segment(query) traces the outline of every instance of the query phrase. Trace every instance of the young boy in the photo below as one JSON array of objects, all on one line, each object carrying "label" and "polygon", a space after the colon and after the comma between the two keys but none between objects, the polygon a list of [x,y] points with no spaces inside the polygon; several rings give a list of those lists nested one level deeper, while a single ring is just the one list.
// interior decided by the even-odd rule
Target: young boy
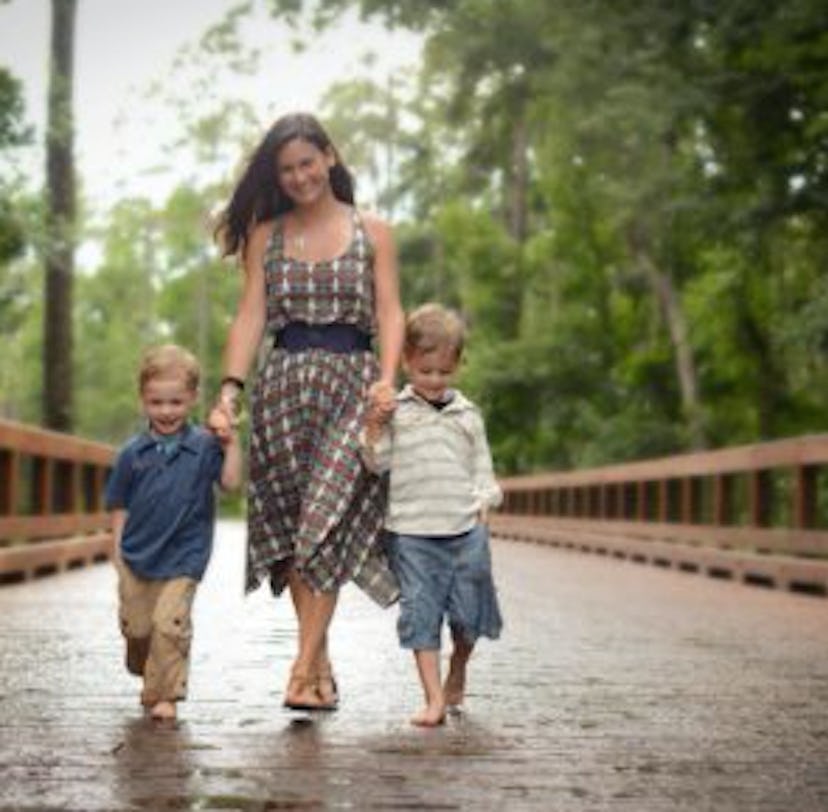
[{"label": "young boy", "polygon": [[120,628],[126,641],[126,665],[130,673],[143,677],[142,703],[154,719],[176,719],[176,703],[186,697],[190,644],[192,635],[191,608],[196,588],[204,573],[211,553],[214,521],[214,484],[218,482],[225,491],[240,488],[242,453],[235,431],[225,431],[221,439],[188,421],[197,401],[200,373],[196,359],[187,351],[172,344],[147,349],[142,359],[138,379],[141,405],[149,427],[129,440],[120,450],[107,486],[106,507],[112,511],[118,578]]},{"label": "young boy", "polygon": [[[482,417],[476,406],[450,385],[462,355],[465,329],[458,315],[436,304],[425,304],[411,313],[406,322],[402,364],[409,382],[399,394],[391,420],[376,411],[370,412],[363,435],[363,458],[368,468],[378,473],[390,471],[389,501],[386,520],[391,562],[400,583],[401,595],[398,635],[402,648],[412,649],[425,696],[425,707],[411,718],[413,725],[435,726],[444,722],[446,709],[458,707],[463,701],[467,664],[478,636],[498,638],[502,623],[492,575],[486,518],[487,510],[498,505],[503,495],[495,479]],[[440,668],[441,628],[446,618],[454,641],[446,683],[441,685]]]}]

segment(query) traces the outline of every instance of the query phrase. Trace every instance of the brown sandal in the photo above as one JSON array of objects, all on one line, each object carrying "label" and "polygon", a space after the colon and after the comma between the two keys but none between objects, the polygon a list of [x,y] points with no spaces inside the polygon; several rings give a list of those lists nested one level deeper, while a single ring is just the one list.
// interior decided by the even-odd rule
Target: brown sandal
[{"label": "brown sandal", "polygon": [[339,698],[338,685],[329,662],[318,668],[315,683],[316,691],[322,701],[332,710],[338,707]]},{"label": "brown sandal", "polygon": [[306,672],[299,672],[293,669],[289,680],[283,705],[284,707],[292,710],[313,711],[323,711],[334,710],[336,706],[325,702],[320,696],[316,686],[316,680],[310,678]]}]

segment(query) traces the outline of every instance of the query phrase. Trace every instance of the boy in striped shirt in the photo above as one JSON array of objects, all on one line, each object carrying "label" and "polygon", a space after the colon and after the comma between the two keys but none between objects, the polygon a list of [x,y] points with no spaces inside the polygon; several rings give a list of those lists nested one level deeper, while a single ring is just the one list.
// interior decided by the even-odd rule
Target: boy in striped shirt
[{"label": "boy in striped shirt", "polygon": [[[494,475],[483,419],[478,408],[451,385],[462,355],[466,331],[458,314],[432,302],[415,310],[407,317],[402,364],[409,382],[397,396],[396,407],[390,419],[375,411],[369,414],[363,434],[363,458],[367,467],[376,473],[390,472],[389,497],[386,519],[391,563],[400,583],[401,595],[398,635],[402,647],[413,650],[426,704],[410,721],[417,726],[435,726],[444,723],[446,710],[460,708],[465,691],[466,667],[478,637],[498,638],[502,622],[492,575],[486,515],[503,497]],[[447,676],[441,684],[440,665],[441,629],[446,619],[454,642]]]}]

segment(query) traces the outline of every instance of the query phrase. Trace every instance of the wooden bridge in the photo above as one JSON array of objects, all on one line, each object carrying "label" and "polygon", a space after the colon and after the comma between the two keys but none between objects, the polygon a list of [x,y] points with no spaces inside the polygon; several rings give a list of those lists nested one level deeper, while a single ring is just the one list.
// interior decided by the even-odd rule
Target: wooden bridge
[{"label": "wooden bridge", "polygon": [[137,706],[137,684],[122,668],[111,566],[85,566],[109,557],[111,543],[101,495],[112,448],[0,420],[0,708],[0,810],[136,810],[416,809],[819,810],[828,809],[828,534],[825,528],[828,436],[823,435],[592,470],[505,479],[505,507],[493,517],[495,569],[507,626],[501,641],[481,644],[473,665],[466,712],[434,732],[412,729],[405,721],[418,700],[412,665],[395,643],[395,611],[381,612],[352,587],[344,590],[332,633],[332,651],[344,697],[339,713],[311,721],[290,717],[279,708],[295,632],[290,607],[262,590],[246,598],[242,594],[244,528],[241,522],[220,522],[214,559],[198,597],[191,694],[176,728],[159,728],[144,719]]},{"label": "wooden bridge", "polygon": [[[586,470],[502,479],[505,496],[503,508],[491,519],[494,532],[504,538],[537,542],[764,586],[773,586],[825,596],[828,592],[828,435],[814,435],[780,441]],[[106,559],[110,553],[109,517],[103,510],[103,487],[115,450],[106,445],[0,420],[0,583],[8,583]]]}]

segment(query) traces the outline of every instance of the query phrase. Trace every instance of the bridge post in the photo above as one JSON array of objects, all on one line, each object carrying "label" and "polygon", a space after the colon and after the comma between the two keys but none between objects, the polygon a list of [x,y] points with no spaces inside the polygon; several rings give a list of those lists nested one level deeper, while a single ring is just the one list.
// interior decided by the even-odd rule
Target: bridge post
[{"label": "bridge post", "polygon": [[18,477],[19,457],[17,452],[10,449],[0,449],[0,515],[11,515],[15,510],[19,497]]},{"label": "bridge post", "polygon": [[732,518],[733,476],[725,474],[719,474],[714,479],[713,506],[713,524],[717,526],[724,526],[730,523]]},{"label": "bridge post", "polygon": [[749,473],[749,514],[751,524],[755,527],[767,527],[770,523],[773,505],[773,496],[770,478],[770,472],[766,470],[757,470]]},{"label": "bridge post", "polygon": [[801,529],[814,528],[816,524],[817,502],[817,481],[818,467],[813,465],[805,465],[796,467],[795,474],[796,480],[794,484],[793,493],[794,500],[793,509],[793,522],[794,526]]}]

